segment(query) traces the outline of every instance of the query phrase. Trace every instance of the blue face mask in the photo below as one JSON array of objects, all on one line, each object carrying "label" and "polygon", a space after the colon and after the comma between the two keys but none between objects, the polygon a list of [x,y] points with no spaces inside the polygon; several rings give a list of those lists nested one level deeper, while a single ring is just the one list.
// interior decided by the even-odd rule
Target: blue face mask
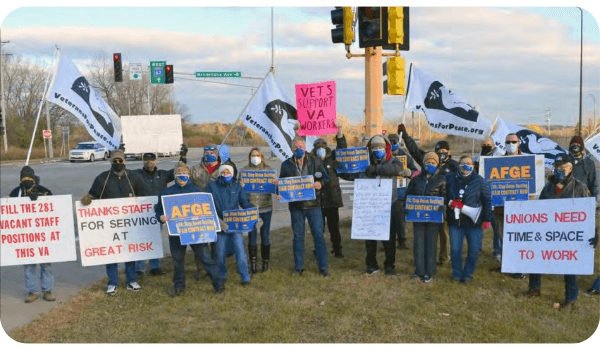
[{"label": "blue face mask", "polygon": [[230,183],[232,181],[233,175],[228,175],[230,176],[222,176],[223,180],[224,178],[225,183]]},{"label": "blue face mask", "polygon": [[558,181],[561,181],[565,179],[566,175],[565,171],[564,170],[555,168],[553,174],[554,174],[554,178]]},{"label": "blue face mask", "polygon": [[400,146],[398,143],[392,143],[391,146],[391,150],[394,151],[398,150]]},{"label": "blue face mask", "polygon": [[425,164],[424,167],[425,171],[429,174],[434,174],[437,169],[437,166],[432,164]]},{"label": "blue face mask", "polygon": [[217,160],[217,156],[209,153],[206,153],[204,156],[204,161],[207,163],[211,163],[216,161]]},{"label": "blue face mask", "polygon": [[176,180],[176,181],[179,185],[184,186],[189,180],[189,175],[185,174],[179,174],[175,176]]},{"label": "blue face mask", "polygon": [[318,148],[316,151],[316,155],[320,158],[324,158],[326,155],[326,150],[323,148]]},{"label": "blue face mask", "polygon": [[387,152],[383,149],[376,149],[372,151],[376,159],[383,159],[385,157],[386,153]]},{"label": "blue face mask", "polygon": [[298,159],[302,158],[304,157],[305,151],[301,148],[296,148],[294,151],[294,156]]},{"label": "blue face mask", "polygon": [[459,164],[460,171],[463,176],[469,176],[472,172],[474,168],[473,167],[473,166],[466,164],[461,164],[460,166]]}]

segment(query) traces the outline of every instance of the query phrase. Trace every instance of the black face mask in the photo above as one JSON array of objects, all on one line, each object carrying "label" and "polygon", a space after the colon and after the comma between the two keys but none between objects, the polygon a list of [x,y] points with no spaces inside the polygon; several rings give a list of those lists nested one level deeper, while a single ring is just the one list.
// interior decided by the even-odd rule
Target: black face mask
[{"label": "black face mask", "polygon": [[125,164],[121,163],[113,163],[112,166],[112,170],[116,172],[120,172],[125,169]]},{"label": "black face mask", "polygon": [[446,153],[437,153],[438,156],[440,161],[440,164],[446,162],[448,158],[448,154]]},{"label": "black face mask", "polygon": [[483,147],[482,145],[481,152],[483,154],[487,154],[491,153],[492,150],[492,146],[484,145]]},{"label": "black face mask", "polygon": [[569,149],[571,153],[576,154],[580,153],[582,150],[580,145],[576,144],[572,145],[571,145]]},{"label": "black face mask", "polygon": [[25,180],[27,181],[22,181],[21,184],[24,189],[29,189],[33,187],[34,183],[33,181]]}]

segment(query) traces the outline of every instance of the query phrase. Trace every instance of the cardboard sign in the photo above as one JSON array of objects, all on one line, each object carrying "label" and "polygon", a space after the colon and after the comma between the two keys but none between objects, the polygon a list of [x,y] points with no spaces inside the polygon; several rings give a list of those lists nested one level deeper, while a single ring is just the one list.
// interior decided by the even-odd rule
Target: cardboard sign
[{"label": "cardboard sign", "polygon": [[299,136],[312,135],[336,134],[339,129],[335,126],[336,114],[336,90],[335,81],[324,82],[309,84],[296,84],[296,101],[297,119],[300,124],[300,128],[297,132]]},{"label": "cardboard sign", "polygon": [[352,221],[351,232],[351,239],[380,240],[389,240],[391,211],[392,189],[392,179],[358,179],[354,181],[354,191]]},{"label": "cardboard sign", "polygon": [[280,197],[279,202],[283,203],[305,201],[317,198],[315,187],[315,181],[312,175],[305,175],[303,176],[299,176],[280,178],[277,183],[278,192]]},{"label": "cardboard sign", "polygon": [[520,201],[505,201],[502,261],[502,272],[509,273],[575,274],[580,275],[593,275],[594,261],[594,249],[589,243],[589,239],[593,238],[595,233],[595,198],[591,197],[578,198]]},{"label": "cardboard sign", "polygon": [[406,197],[406,205],[405,203],[406,214],[405,221],[410,222],[443,223],[444,201],[443,197],[425,196],[416,196],[410,195]]},{"label": "cardboard sign", "polygon": [[244,190],[248,193],[276,193],[276,186],[277,172],[274,170],[261,171],[242,170],[240,173],[240,180],[244,185]]},{"label": "cardboard sign", "polygon": [[340,163],[336,169],[337,173],[358,173],[366,171],[369,165],[369,153],[367,147],[360,147],[356,148],[344,148],[346,149],[339,148],[335,150],[335,160]]},{"label": "cardboard sign", "polygon": [[31,201],[29,197],[1,198],[0,203],[1,261],[1,266],[5,266],[72,261],[77,260],[73,219],[72,195],[58,195],[56,196],[39,196],[36,201]]},{"label": "cardboard sign", "polygon": [[544,160],[544,155],[536,154],[538,155],[523,155],[507,156],[489,157],[485,156],[480,158],[479,174],[489,182],[496,182],[500,181],[506,183],[516,181],[518,182],[527,181],[530,194],[540,195],[545,183]]},{"label": "cardboard sign", "polygon": [[248,232],[253,230],[259,218],[259,208],[251,208],[249,209],[243,209],[231,210],[223,211],[223,219],[227,225],[226,232]]},{"label": "cardboard sign", "polygon": [[525,201],[529,199],[529,181],[490,181],[490,186],[492,202],[492,206],[496,207],[503,206],[505,201]]},{"label": "cardboard sign", "polygon": [[165,215],[168,217],[167,224],[169,235],[179,235],[182,246],[186,244],[206,243],[216,241],[216,232],[221,230],[212,195],[211,193],[190,193],[161,196]]},{"label": "cardboard sign", "polygon": [[78,200],[76,204],[77,224],[79,235],[79,242],[82,266],[90,266],[159,258],[163,257],[163,253],[160,222],[156,219],[154,208],[157,202],[157,196],[150,196],[146,197],[134,197],[114,199],[105,199],[93,200],[89,206],[83,206]]}]

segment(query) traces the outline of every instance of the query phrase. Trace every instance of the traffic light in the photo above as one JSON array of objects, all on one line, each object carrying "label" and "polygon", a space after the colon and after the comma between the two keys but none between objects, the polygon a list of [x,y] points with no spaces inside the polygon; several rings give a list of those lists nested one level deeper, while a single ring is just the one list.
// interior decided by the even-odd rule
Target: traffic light
[{"label": "traffic light", "polygon": [[123,80],[123,73],[122,68],[121,53],[115,53],[113,54],[114,68],[114,72],[115,82],[122,82]]},{"label": "traffic light", "polygon": [[165,84],[171,84],[174,82],[173,71],[173,65],[166,65],[165,70]]},{"label": "traffic light", "polygon": [[378,7],[359,7],[357,12],[359,27],[359,47],[362,48],[382,46],[387,44],[387,12],[386,8]]},{"label": "traffic light", "polygon": [[331,17],[332,23],[337,27],[331,30],[332,42],[335,43],[344,43],[348,45],[352,44],[354,40],[354,27],[353,25],[354,15],[351,7],[337,7],[331,11]]},{"label": "traffic light", "polygon": [[387,10],[387,34],[388,39],[387,44],[383,45],[381,49],[388,50],[396,50],[396,43],[400,44],[398,49],[404,51],[409,51],[409,40],[410,36],[409,29],[409,7],[388,7]]},{"label": "traffic light", "polygon": [[383,86],[383,93],[390,95],[406,95],[406,85],[405,58],[398,56],[389,57],[387,61],[383,64],[384,75],[387,75],[387,81],[384,81]]}]

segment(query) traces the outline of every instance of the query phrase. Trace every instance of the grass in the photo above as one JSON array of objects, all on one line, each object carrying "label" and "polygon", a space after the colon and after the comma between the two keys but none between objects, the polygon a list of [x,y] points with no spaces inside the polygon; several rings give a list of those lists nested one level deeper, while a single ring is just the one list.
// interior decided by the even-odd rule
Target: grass
[{"label": "grass", "polygon": [[[207,277],[198,282],[193,279],[195,268],[190,249],[186,255],[186,292],[182,297],[172,298],[168,296],[172,275],[172,265],[168,257],[162,260],[168,274],[160,277],[145,277],[140,283],[143,288],[139,293],[127,292],[122,286],[114,297],[104,296],[105,281],[98,282],[71,299],[10,334],[13,339],[27,343],[440,343],[577,343],[585,340],[597,330],[600,316],[600,298],[580,295],[575,310],[563,312],[553,308],[553,303],[564,300],[564,287],[562,276],[544,275],[542,297],[530,299],[522,295],[527,289],[527,280],[517,280],[489,269],[499,264],[491,258],[491,229],[484,233],[484,251],[480,257],[472,285],[453,284],[449,264],[443,265],[430,285],[409,278],[413,271],[411,250],[397,250],[396,263],[397,276],[363,275],[365,251],[363,242],[349,240],[349,220],[341,223],[345,259],[329,258],[330,275],[324,278],[318,273],[312,251],[311,233],[306,234],[306,270],[303,276],[293,276],[292,238],[289,228],[271,232],[272,255],[270,272],[255,275],[250,286],[242,287],[235,266],[235,257],[228,258],[228,279],[225,294],[215,294]],[[586,290],[596,276],[580,276],[579,281],[580,289]],[[378,252],[380,268],[383,262],[383,252]],[[407,235],[412,243],[412,228]]]}]

